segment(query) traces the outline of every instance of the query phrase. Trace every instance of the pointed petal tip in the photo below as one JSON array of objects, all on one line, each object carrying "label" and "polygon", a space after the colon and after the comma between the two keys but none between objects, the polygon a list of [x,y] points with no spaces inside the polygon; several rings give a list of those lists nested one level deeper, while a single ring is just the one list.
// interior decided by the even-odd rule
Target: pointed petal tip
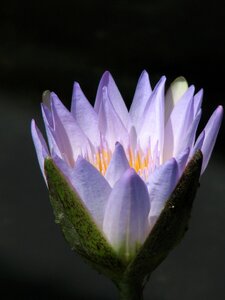
[{"label": "pointed petal tip", "polygon": [[[75,81],[74,81],[73,85],[72,96],[72,103],[71,106],[75,104],[73,102],[77,102],[75,101],[83,96],[83,92],[81,88],[79,83]],[[72,106],[71,109],[72,111]]]},{"label": "pointed petal tip", "polygon": [[144,69],[141,73],[140,78],[145,77],[149,78],[149,76],[148,72]]},{"label": "pointed petal tip", "polygon": [[116,140],[115,147],[116,147],[120,145],[122,145],[117,141]]},{"label": "pointed petal tip", "polygon": [[165,75],[163,75],[156,84],[153,91],[153,95],[160,91],[160,90],[165,88],[165,83],[167,79]]},{"label": "pointed petal tip", "polygon": [[198,92],[198,93],[203,94],[204,93],[204,89],[202,87]]},{"label": "pointed petal tip", "polygon": [[124,173],[124,177],[128,179],[128,180],[132,180],[134,178],[139,177],[141,179],[139,175],[137,173],[133,168],[128,168]]},{"label": "pointed petal tip", "polygon": [[49,100],[47,104],[46,103],[47,107],[49,107],[51,110],[53,104],[53,106],[57,105],[57,103],[59,103],[63,105],[62,103],[55,92],[51,91],[49,94]]},{"label": "pointed petal tip", "polygon": [[103,76],[110,76],[111,74],[109,70],[105,70],[103,74]]},{"label": "pointed petal tip", "polygon": [[223,116],[224,109],[222,105],[219,105],[216,110],[219,115]]},{"label": "pointed petal tip", "polygon": [[31,130],[33,137],[37,137],[35,136],[39,137],[41,135],[42,137],[42,134],[36,123],[34,119],[32,119],[31,122]]},{"label": "pointed petal tip", "polygon": [[165,75],[163,75],[160,79],[159,83],[160,82],[163,82],[164,83],[167,79]]},{"label": "pointed petal tip", "polygon": [[122,148],[124,151],[124,149],[122,145],[119,141],[116,141],[115,144],[115,148],[118,149]]},{"label": "pointed petal tip", "polygon": [[175,157],[172,157],[172,158],[168,160],[165,164],[169,165],[167,166],[171,165],[173,168],[176,164],[177,166],[177,161]]},{"label": "pointed petal tip", "polygon": [[220,119],[220,125],[219,125],[220,127],[223,118],[224,110],[223,106],[221,105],[218,106],[216,111],[217,111],[218,118]]},{"label": "pointed petal tip", "polygon": [[195,87],[192,83],[192,86],[191,84],[189,88],[190,90],[190,91],[194,93],[195,89]]},{"label": "pointed petal tip", "polygon": [[31,127],[35,126],[35,124],[36,124],[34,119],[32,119],[31,122]]},{"label": "pointed petal tip", "polygon": [[201,174],[203,174],[209,162],[212,152],[214,148],[219,130],[222,122],[223,114],[223,108],[220,104],[214,111],[207,123],[204,129],[205,131],[205,135],[201,148],[201,150],[203,154],[203,162],[202,167]]},{"label": "pointed petal tip", "polygon": [[73,85],[73,89],[80,88],[80,84],[78,82],[74,81]]},{"label": "pointed petal tip", "polygon": [[37,130],[37,126],[36,123],[34,119],[32,119],[31,122],[31,132],[32,136],[34,136],[34,132],[35,134]]},{"label": "pointed petal tip", "polygon": [[162,86],[164,89],[165,83],[167,79],[165,75],[163,75],[159,80],[155,86],[153,92],[154,93],[156,93]]},{"label": "pointed petal tip", "polygon": [[109,78],[113,76],[111,74],[107,69],[103,74],[101,78],[101,82],[103,79],[108,85]]},{"label": "pointed petal tip", "polygon": [[82,164],[83,164],[88,161],[80,155],[79,154],[76,160],[75,165],[76,167],[81,165]]},{"label": "pointed petal tip", "polygon": [[75,167],[76,171],[78,169],[91,169],[91,170],[95,169],[98,173],[102,175],[97,168],[93,165],[87,160],[80,155],[77,158],[77,159],[75,163]]},{"label": "pointed petal tip", "polygon": [[107,169],[105,175],[105,177],[111,186],[113,187],[117,181],[121,178],[126,170],[130,168],[129,163],[127,159],[126,154],[122,145],[118,142],[116,142],[114,151]]},{"label": "pointed petal tip", "polygon": [[38,127],[37,127],[35,122],[34,119],[32,119],[31,124],[31,133],[37,156],[39,164],[40,167],[46,183],[47,185],[47,183],[44,170],[44,160],[48,157],[50,156],[48,148],[46,143]]}]

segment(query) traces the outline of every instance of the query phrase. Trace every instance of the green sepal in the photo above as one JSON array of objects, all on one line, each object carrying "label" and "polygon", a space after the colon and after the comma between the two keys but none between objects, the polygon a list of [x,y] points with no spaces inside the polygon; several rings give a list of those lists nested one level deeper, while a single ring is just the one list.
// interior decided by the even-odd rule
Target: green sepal
[{"label": "green sepal", "polygon": [[47,158],[45,161],[45,172],[48,184],[51,205],[52,205],[55,217],[55,221],[59,224],[67,241],[72,249],[76,251],[80,255],[89,263],[100,272],[111,278],[112,280],[117,281],[125,269],[125,265],[119,258],[96,225],[91,216],[83,204],[77,193],[72,188],[66,180],[51,158]]},{"label": "green sepal", "polygon": [[199,185],[199,181],[202,163],[202,152],[197,151],[185,169],[185,170],[174,191],[167,202],[157,221],[149,235],[137,254],[127,267],[122,279],[126,283],[134,283],[144,285],[154,270],[166,257],[169,253],[181,240],[188,228],[188,222],[190,217],[193,201],[195,197],[197,189]]}]

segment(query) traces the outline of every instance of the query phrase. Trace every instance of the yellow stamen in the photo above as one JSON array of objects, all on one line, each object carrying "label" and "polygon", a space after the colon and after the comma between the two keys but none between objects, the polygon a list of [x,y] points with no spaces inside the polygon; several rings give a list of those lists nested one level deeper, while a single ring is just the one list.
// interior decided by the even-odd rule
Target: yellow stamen
[{"label": "yellow stamen", "polygon": [[[140,148],[135,151],[130,147],[128,147],[127,152],[127,157],[130,167],[134,168],[137,173],[141,176],[146,178],[148,171],[151,160],[151,154],[150,149],[146,149],[145,154]],[[105,175],[107,169],[109,165],[112,155],[111,151],[110,150],[106,148],[100,147],[96,152],[93,157],[93,159],[89,161],[100,171],[102,175]]]}]

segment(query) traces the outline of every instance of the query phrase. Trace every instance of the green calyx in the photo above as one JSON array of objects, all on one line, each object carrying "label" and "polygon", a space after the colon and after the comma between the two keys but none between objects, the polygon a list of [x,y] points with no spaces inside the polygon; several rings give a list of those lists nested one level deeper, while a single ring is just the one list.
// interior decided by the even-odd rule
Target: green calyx
[{"label": "green calyx", "polygon": [[158,265],[165,259],[168,254],[181,240],[187,229],[193,201],[199,184],[199,180],[202,162],[202,154],[198,150],[187,166],[177,186],[169,199],[151,232],[144,243],[133,258],[128,260],[115,252],[95,223],[79,197],[56,166],[51,158],[45,159],[45,171],[49,189],[51,205],[52,205],[56,221],[60,226],[67,241],[72,249],[82,256],[84,259],[100,272],[111,278],[122,292],[125,293],[125,287],[129,286],[138,286],[137,290],[141,289],[149,276]]}]

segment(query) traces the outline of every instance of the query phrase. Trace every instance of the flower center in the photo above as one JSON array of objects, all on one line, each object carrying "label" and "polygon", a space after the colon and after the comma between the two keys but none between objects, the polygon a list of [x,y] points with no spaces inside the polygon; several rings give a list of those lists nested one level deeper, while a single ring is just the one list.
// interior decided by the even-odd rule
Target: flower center
[{"label": "flower center", "polygon": [[[149,169],[151,162],[151,155],[149,147],[145,152],[140,148],[134,150],[130,147],[128,147],[127,151],[126,149],[126,154],[130,167],[134,169],[143,179],[146,179],[148,175]],[[102,175],[105,175],[106,172],[112,157],[112,153],[110,149],[105,149],[107,148],[100,147],[94,154],[92,159],[88,160],[99,170]]]}]

